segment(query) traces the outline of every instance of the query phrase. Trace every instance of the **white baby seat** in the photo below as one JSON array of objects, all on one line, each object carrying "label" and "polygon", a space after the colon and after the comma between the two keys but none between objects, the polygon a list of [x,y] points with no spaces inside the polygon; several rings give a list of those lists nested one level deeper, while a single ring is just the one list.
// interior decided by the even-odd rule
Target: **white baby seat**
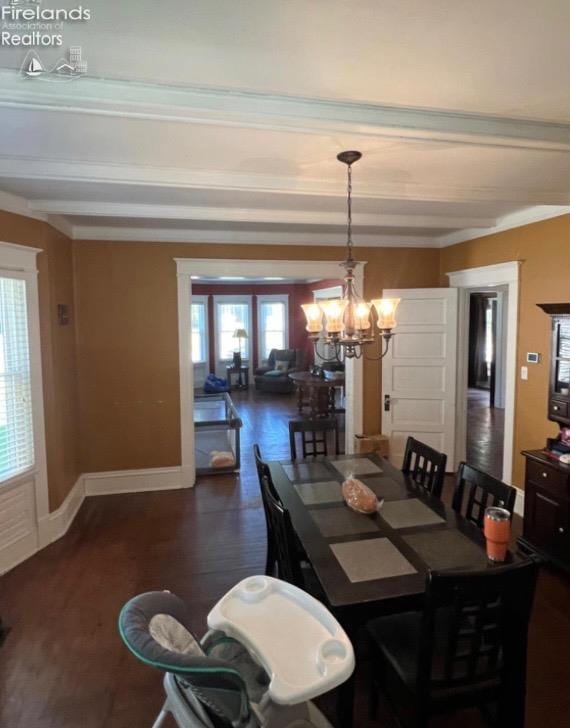
[{"label": "white baby seat", "polygon": [[222,597],[208,615],[209,630],[199,643],[194,640],[188,627],[187,613],[182,602],[169,592],[153,592],[136,597],[123,608],[119,622],[121,635],[132,652],[142,660],[163,670],[166,701],[153,727],[160,726],[168,713],[172,714],[181,728],[223,728],[233,726],[278,728],[329,727],[329,723],[310,700],[340,685],[350,676],[354,668],[353,648],[343,629],[323,604],[292,584],[267,576],[254,576],[241,581]]}]

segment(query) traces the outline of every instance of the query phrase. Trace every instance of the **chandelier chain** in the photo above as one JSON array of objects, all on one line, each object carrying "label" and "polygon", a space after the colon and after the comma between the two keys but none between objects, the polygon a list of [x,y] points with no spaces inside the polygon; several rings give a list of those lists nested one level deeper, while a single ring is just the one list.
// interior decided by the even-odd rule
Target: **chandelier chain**
[{"label": "chandelier chain", "polygon": [[347,210],[348,214],[347,219],[347,246],[349,253],[349,258],[352,258],[353,243],[352,238],[352,165],[348,163],[347,168],[348,183],[347,181]]}]

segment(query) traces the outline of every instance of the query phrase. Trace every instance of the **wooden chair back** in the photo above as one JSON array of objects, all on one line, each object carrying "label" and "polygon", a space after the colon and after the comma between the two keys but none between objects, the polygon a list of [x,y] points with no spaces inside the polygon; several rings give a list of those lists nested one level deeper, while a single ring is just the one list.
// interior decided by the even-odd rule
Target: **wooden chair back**
[{"label": "wooden chair back", "polygon": [[268,490],[266,494],[267,499],[268,513],[271,531],[274,537],[275,558],[277,565],[277,573],[280,578],[304,589],[304,582],[295,539],[295,535],[289,513],[278,500],[274,498]]},{"label": "wooden chair back", "polygon": [[482,529],[484,524],[485,509],[492,506],[501,507],[513,514],[516,497],[516,489],[489,475],[463,462],[459,466],[452,504],[453,509]]},{"label": "wooden chair back", "polygon": [[311,457],[324,456],[328,456],[328,443],[329,433],[332,433],[334,444],[334,454],[339,455],[339,441],[338,424],[337,419],[333,417],[328,418],[302,419],[289,420],[289,436],[291,457],[292,461],[297,459],[296,436],[298,432],[301,436],[302,454],[303,459]]},{"label": "wooden chair back", "polygon": [[263,461],[258,443],[253,445],[253,449],[265,518],[267,537],[267,548],[265,573],[268,575],[274,575],[277,560],[276,551],[276,537],[272,525],[268,502],[269,495],[278,502],[281,502],[273,483],[270,470],[267,464]]},{"label": "wooden chair back", "polygon": [[431,495],[440,498],[443,486],[447,459],[447,455],[436,450],[412,437],[408,437],[402,469],[403,473],[409,476],[415,484]]}]

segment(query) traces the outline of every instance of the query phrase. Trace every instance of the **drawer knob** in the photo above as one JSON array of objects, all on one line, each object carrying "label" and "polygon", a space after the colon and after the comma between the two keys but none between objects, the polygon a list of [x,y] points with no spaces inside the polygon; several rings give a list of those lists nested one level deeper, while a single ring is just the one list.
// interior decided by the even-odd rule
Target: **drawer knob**
[{"label": "drawer knob", "polygon": [[547,478],[548,476],[548,474],[545,470],[544,472],[543,470],[542,475],[543,478]]},{"label": "drawer knob", "polygon": [[560,533],[564,533],[564,529],[563,527],[559,527],[559,529],[558,529]]},{"label": "drawer knob", "polygon": [[554,405],[553,408],[554,411],[558,411],[559,408],[558,405]]}]

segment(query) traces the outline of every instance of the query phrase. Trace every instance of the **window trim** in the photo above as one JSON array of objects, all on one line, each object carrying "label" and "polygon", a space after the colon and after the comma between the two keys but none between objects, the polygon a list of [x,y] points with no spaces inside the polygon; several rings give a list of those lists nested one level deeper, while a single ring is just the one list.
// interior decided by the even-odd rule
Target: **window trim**
[{"label": "window trim", "polygon": [[[204,316],[205,328],[203,339],[205,350],[205,359],[198,361],[193,361],[192,356],[192,336],[190,336],[190,355],[193,366],[201,366],[208,365],[210,359],[209,338],[209,306],[208,308],[209,295],[193,295],[191,300],[190,309],[194,304],[204,305],[205,317]],[[190,332],[192,335],[192,316],[190,311]]]},{"label": "window trim", "polygon": [[216,362],[221,363],[227,363],[232,361],[232,357],[225,359],[220,357],[220,335],[218,309],[218,303],[236,303],[248,305],[248,324],[247,328],[249,336],[249,357],[243,359],[244,362],[251,362],[253,345],[252,338],[253,333],[252,316],[252,295],[244,295],[238,294],[234,295],[226,294],[213,296],[214,304],[214,325],[215,347],[215,354]]},{"label": "window trim", "polygon": [[259,365],[262,366],[268,361],[262,357],[263,339],[263,332],[261,326],[262,317],[261,316],[261,307],[263,303],[271,303],[273,302],[284,303],[285,309],[284,349],[288,349],[290,340],[289,337],[289,294],[261,294],[257,296],[256,304],[257,308],[257,354]]}]

